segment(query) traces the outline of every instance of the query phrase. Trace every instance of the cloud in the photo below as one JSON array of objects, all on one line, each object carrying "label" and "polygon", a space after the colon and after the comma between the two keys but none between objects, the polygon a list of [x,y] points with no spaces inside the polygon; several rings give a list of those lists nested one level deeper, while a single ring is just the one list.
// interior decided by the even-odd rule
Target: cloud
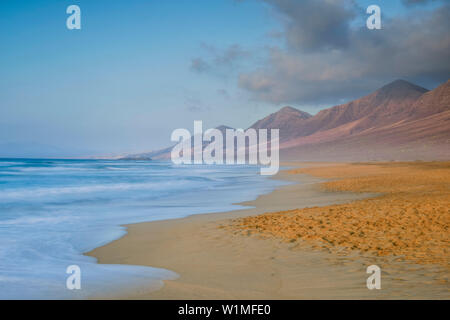
[{"label": "cloud", "polygon": [[355,7],[352,0],[329,0],[325,1],[317,0],[303,0],[298,2],[287,0],[268,0],[267,2],[276,8],[281,15],[285,17],[285,33],[287,44],[293,49],[304,51],[339,48],[348,47],[351,34],[350,22],[356,17]]},{"label": "cloud", "polygon": [[200,58],[195,58],[191,60],[191,70],[195,71],[200,73],[208,71],[211,67],[204,59]]},{"label": "cloud", "polygon": [[237,68],[240,63],[246,58],[250,57],[250,52],[243,49],[240,45],[236,44],[231,45],[224,49],[220,49],[212,45],[206,44],[202,44],[202,48],[205,53],[206,58],[200,57],[196,57],[191,60],[191,70],[200,73],[209,72],[221,74],[225,74],[230,72]]},{"label": "cloud", "polygon": [[353,8],[358,8],[350,1],[340,0],[308,0],[295,2],[286,0],[266,0],[281,18],[284,25],[283,38],[286,46],[268,48],[268,60],[264,67],[253,71],[239,74],[239,87],[251,92],[255,99],[279,104],[284,103],[336,103],[342,100],[361,96],[390,81],[401,78],[433,85],[447,80],[450,76],[450,21],[450,5],[444,5],[433,11],[422,10],[420,15],[413,15],[413,11],[405,16],[382,20],[383,30],[369,30],[363,25],[358,25]]}]

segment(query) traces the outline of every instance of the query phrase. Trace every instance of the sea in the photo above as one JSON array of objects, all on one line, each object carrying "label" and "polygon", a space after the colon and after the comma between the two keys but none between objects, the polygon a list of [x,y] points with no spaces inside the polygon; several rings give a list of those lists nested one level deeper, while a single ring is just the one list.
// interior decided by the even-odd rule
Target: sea
[{"label": "sea", "polygon": [[[179,276],[170,270],[142,266],[98,264],[95,258],[82,254],[124,236],[127,232],[124,224],[179,218],[195,214],[220,212],[241,209],[236,203],[255,199],[258,195],[267,193],[287,183],[261,176],[257,166],[237,165],[175,165],[170,162],[157,161],[24,159],[0,159],[0,299],[83,299],[95,297],[114,297],[115,293],[124,293],[128,290],[157,290],[163,286],[163,280],[175,279]],[[69,266],[79,266],[80,289],[73,288],[73,275]]]}]

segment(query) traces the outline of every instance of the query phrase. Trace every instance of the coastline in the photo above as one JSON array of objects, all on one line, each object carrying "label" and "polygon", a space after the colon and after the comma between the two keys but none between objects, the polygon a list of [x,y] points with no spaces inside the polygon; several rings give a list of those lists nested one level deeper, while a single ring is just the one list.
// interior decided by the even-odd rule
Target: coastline
[{"label": "coastline", "polygon": [[[434,279],[423,267],[402,262],[388,261],[390,259],[355,254],[344,257],[315,249],[307,242],[286,243],[276,238],[265,239],[231,232],[224,227],[233,219],[256,215],[264,213],[311,207],[348,203],[357,200],[376,197],[376,193],[362,193],[325,191],[319,184],[328,180],[304,174],[290,174],[285,170],[278,173],[273,179],[292,181],[297,183],[280,187],[270,193],[260,196],[255,200],[238,204],[249,208],[227,212],[193,215],[181,219],[165,220],[126,225],[127,234],[121,238],[85,254],[97,258],[99,264],[123,264],[140,265],[166,269],[176,272],[180,277],[175,280],[164,281],[164,287],[156,291],[128,290],[126,295],[116,294],[116,298],[135,299],[374,299],[442,297],[442,288],[437,290],[426,285]],[[383,264],[384,290],[368,290],[366,286],[366,267],[374,263]],[[284,166],[297,167],[331,165],[328,163],[285,163]]]}]

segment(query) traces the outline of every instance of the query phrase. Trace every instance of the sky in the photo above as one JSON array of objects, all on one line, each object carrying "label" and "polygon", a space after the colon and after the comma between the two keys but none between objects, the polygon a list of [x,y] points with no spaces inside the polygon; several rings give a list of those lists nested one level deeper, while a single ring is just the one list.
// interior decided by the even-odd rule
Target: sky
[{"label": "sky", "polygon": [[[120,154],[150,151],[170,145],[170,134],[175,128],[193,129],[193,120],[203,120],[205,129],[222,125],[245,128],[254,122],[288,104],[313,114],[322,109],[363,96],[400,77],[431,89],[450,78],[450,6],[448,1],[430,0],[212,0],[113,0],[1,0],[0,7],[0,157],[70,157]],[[379,5],[382,13],[382,30],[366,29],[366,8],[373,3]],[[67,7],[74,4],[81,8],[81,30],[70,30],[66,28]]]}]

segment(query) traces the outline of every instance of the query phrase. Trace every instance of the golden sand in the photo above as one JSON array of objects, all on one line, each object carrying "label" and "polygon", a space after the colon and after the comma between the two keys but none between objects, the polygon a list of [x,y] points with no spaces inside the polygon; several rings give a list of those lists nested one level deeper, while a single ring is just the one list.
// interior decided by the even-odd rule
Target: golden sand
[{"label": "golden sand", "polygon": [[325,190],[380,193],[379,197],[356,201],[346,204],[292,210],[247,217],[233,220],[231,227],[239,230],[246,234],[257,234],[265,236],[274,236],[290,242],[301,240],[311,241],[315,246],[342,254],[347,254],[355,250],[379,256],[392,256],[422,264],[437,264],[450,268],[449,244],[450,240],[448,227],[450,223],[450,162],[416,162],[402,163],[381,163],[342,164],[291,170],[292,174],[304,173],[333,180],[322,184]]}]

